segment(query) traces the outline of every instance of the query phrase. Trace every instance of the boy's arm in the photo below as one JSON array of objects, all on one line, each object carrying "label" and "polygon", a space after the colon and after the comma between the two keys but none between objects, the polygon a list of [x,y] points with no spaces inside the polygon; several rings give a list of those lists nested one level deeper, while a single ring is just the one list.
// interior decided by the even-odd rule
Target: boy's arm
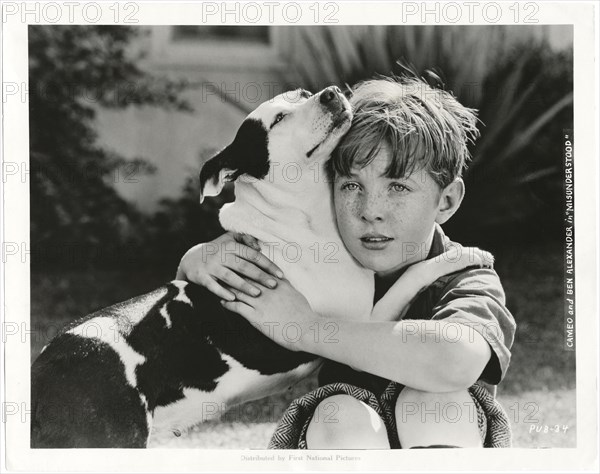
[{"label": "boy's arm", "polygon": [[[448,392],[467,388],[477,381],[490,359],[491,351],[489,344],[477,331],[461,324],[448,321],[422,320],[409,320],[397,322],[361,322],[337,320],[333,322],[317,318],[306,329],[311,331],[304,332],[299,349],[339,362],[422,391],[435,392]],[[339,343],[315,342],[313,336],[315,329],[314,324],[318,324],[322,334],[330,334],[332,322],[336,328],[335,338]]]},{"label": "boy's arm", "polygon": [[[490,344],[481,332],[462,321],[444,320],[414,320],[371,322],[326,319],[313,312],[305,298],[289,284],[288,280],[283,280],[275,290],[266,290],[256,299],[236,291],[237,302],[223,302],[225,307],[242,315],[267,336],[289,350],[309,352],[400,383],[423,391],[446,392],[467,388],[479,379],[491,356]],[[468,300],[468,308],[475,307],[485,310],[496,303],[474,288],[470,297],[460,296],[460,300]],[[444,311],[463,315],[459,304],[453,308],[450,301]],[[284,329],[294,325],[293,335],[301,334],[301,338],[291,337]]]},{"label": "boy's arm", "polygon": [[[375,352],[380,354],[384,351],[395,352],[395,347],[383,347],[393,344],[393,340],[380,333],[386,331],[367,327],[351,328],[344,322],[339,322],[339,332],[340,348],[348,343],[355,345],[355,353],[347,355],[342,351],[321,344],[320,355],[332,358],[338,356],[349,361],[356,368],[397,381],[411,387],[428,391],[456,389],[468,387],[478,379],[493,385],[498,384],[506,373],[511,357],[510,350],[513,344],[516,328],[515,320],[505,305],[505,295],[497,274],[492,269],[473,269],[452,277],[441,290],[437,304],[425,320],[403,320],[391,330],[398,333],[401,348],[396,350],[399,358],[384,361],[387,367],[373,367],[382,360],[375,361]],[[346,339],[342,345],[342,334],[347,334]],[[361,332],[356,339],[351,335],[357,332]]]}]

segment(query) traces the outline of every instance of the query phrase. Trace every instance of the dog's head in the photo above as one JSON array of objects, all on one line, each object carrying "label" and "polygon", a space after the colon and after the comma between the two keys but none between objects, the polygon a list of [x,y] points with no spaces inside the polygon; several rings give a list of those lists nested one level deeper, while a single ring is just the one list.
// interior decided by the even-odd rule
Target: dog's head
[{"label": "dog's head", "polygon": [[206,196],[214,196],[220,193],[225,183],[238,179],[264,180],[276,166],[279,173],[291,164],[301,172],[308,169],[311,164],[319,160],[324,161],[331,153],[339,140],[350,127],[352,116],[350,104],[337,87],[329,87],[314,95],[305,90],[299,89],[282,94],[262,104],[245,119],[232,143],[204,164],[200,174],[201,200]]}]

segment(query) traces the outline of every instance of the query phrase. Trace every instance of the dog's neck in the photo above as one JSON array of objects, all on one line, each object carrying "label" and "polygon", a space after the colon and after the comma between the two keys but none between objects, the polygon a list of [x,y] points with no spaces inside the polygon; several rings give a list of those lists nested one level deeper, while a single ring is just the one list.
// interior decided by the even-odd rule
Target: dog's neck
[{"label": "dog's neck", "polygon": [[235,201],[223,207],[220,214],[221,223],[226,230],[251,234],[260,240],[273,239],[289,242],[297,242],[315,237],[339,240],[332,200],[331,185],[325,178],[323,166],[320,166],[319,175],[303,176],[295,183],[288,182],[281,185],[275,182],[269,182],[269,176],[263,181],[247,182],[240,179],[235,185]]}]

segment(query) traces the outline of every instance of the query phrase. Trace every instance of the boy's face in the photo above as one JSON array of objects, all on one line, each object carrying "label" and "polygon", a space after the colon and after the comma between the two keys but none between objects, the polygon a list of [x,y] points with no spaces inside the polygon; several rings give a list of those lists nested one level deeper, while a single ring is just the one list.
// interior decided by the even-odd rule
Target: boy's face
[{"label": "boy's face", "polygon": [[350,177],[337,176],[334,185],[334,200],[339,231],[346,246],[353,256],[364,266],[382,275],[394,272],[409,264],[419,261],[427,257],[433,234],[435,223],[440,213],[442,197],[442,189],[425,170],[417,170],[407,177],[398,179],[392,179],[384,176],[390,159],[388,147],[383,146],[372,162],[363,168],[352,168]]}]

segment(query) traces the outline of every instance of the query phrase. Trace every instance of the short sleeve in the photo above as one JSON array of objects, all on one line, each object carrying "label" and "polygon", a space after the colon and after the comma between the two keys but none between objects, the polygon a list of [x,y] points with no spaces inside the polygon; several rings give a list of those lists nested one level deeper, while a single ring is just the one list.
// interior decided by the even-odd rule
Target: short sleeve
[{"label": "short sleeve", "polygon": [[510,362],[511,355],[510,351],[515,337],[516,325],[514,318],[505,305],[505,295],[499,278],[495,271],[488,269],[472,269],[454,276],[446,282],[441,291],[440,297],[433,309],[432,319],[451,321],[467,325],[482,335],[492,349],[492,355],[481,375],[480,380],[496,386],[504,377]]}]

